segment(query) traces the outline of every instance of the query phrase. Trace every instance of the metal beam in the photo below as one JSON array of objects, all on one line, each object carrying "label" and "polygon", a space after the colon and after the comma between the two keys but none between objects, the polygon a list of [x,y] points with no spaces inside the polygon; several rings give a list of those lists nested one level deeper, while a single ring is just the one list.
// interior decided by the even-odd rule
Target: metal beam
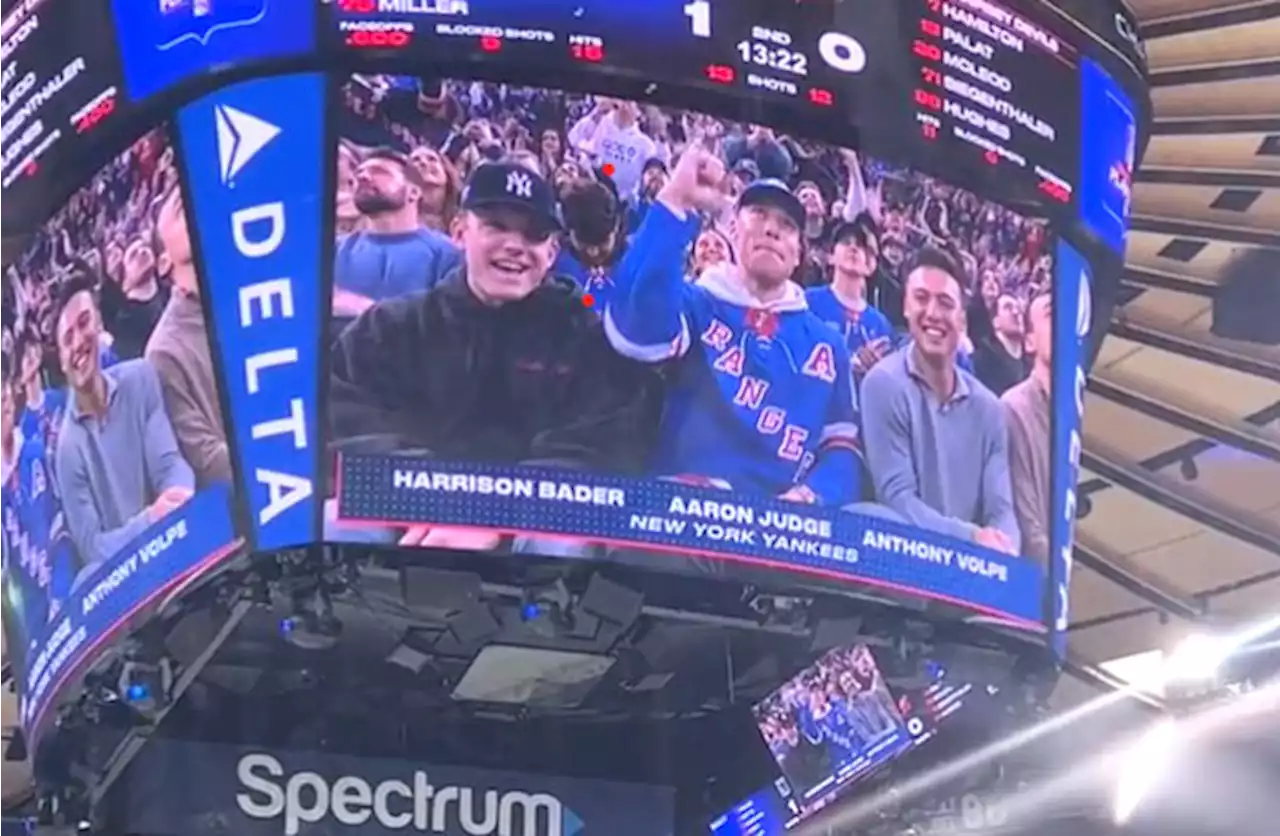
[{"label": "metal beam", "polygon": [[1122,281],[1128,284],[1146,288],[1158,289],[1210,298],[1214,295],[1218,285],[1207,280],[1156,269],[1131,265],[1126,265],[1122,274]]},{"label": "metal beam", "polygon": [[1207,241],[1213,241],[1262,247],[1280,247],[1280,234],[1272,231],[1226,224],[1144,215],[1135,215],[1131,218],[1130,229],[1137,231]]},{"label": "metal beam", "polygon": [[1280,529],[1257,514],[1226,505],[1203,492],[1193,492],[1163,475],[1143,468],[1108,446],[1093,439],[1086,439],[1081,465],[1099,476],[1168,509],[1188,517],[1205,526],[1277,556],[1280,562]]},{"label": "metal beam", "polygon": [[1280,463],[1280,438],[1263,433],[1257,428],[1239,421],[1206,415],[1191,406],[1179,403],[1167,393],[1157,395],[1126,382],[1101,369],[1089,378],[1088,390],[1108,400],[1214,441]]},{"label": "metal beam", "polygon": [[1140,607],[1126,610],[1122,610],[1088,619],[1072,622],[1068,628],[1068,632],[1077,632],[1117,623],[1146,615],[1158,614],[1159,610],[1154,607]]},{"label": "metal beam", "polygon": [[1121,312],[1113,319],[1109,334],[1196,360],[1271,380],[1280,379],[1280,361],[1260,354],[1255,354],[1205,335],[1178,329],[1171,323],[1158,322],[1151,318],[1129,312]]},{"label": "metal beam", "polygon": [[1247,0],[1232,6],[1200,10],[1161,17],[1143,22],[1140,27],[1141,38],[1145,41],[1185,34],[1195,33],[1256,22],[1271,20],[1280,15],[1280,0]]},{"label": "metal beam", "polygon": [[1184,68],[1174,68],[1149,73],[1149,82],[1151,87],[1158,88],[1259,79],[1280,75],[1280,60],[1268,59],[1259,59]]},{"label": "metal beam", "polygon": [[1127,560],[1110,552],[1100,544],[1090,541],[1077,534],[1073,557],[1077,562],[1169,615],[1196,622],[1204,615],[1204,608],[1201,603],[1181,593],[1169,589],[1162,583]]},{"label": "metal beam", "polygon": [[1154,120],[1151,131],[1152,135],[1189,135],[1248,134],[1267,134],[1280,132],[1280,117],[1270,116],[1219,116],[1215,117],[1186,117],[1158,118]]},{"label": "metal beam", "polygon": [[154,721],[144,728],[131,729],[109,757],[102,771],[102,778],[92,789],[90,795],[91,807],[96,807],[102,800],[141,750],[148,740],[219,650],[230,637],[253,605],[245,600],[234,604],[228,617],[205,648],[182,673],[175,683],[168,703],[157,715]]},{"label": "metal beam", "polygon": [[1252,188],[1257,189],[1280,188],[1280,172],[1253,170],[1223,169],[1206,169],[1171,166],[1144,165],[1135,174],[1135,182],[1146,184],[1179,185],[1221,188]]},{"label": "metal beam", "polygon": [[[1213,448],[1214,443],[1205,438],[1197,438],[1172,448],[1168,449],[1142,460],[1141,466],[1149,470],[1159,470],[1203,454]],[[1244,417],[1244,423],[1257,427],[1262,427],[1280,419],[1280,399],[1270,405]],[[1109,484],[1102,480],[1093,478],[1079,484],[1078,492],[1081,497],[1090,497],[1107,488]]]}]

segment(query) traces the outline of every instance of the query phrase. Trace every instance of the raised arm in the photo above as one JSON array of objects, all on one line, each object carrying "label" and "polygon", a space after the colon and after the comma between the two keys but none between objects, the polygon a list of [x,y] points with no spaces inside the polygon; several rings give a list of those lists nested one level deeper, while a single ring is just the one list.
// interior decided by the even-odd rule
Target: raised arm
[{"label": "raised arm", "polygon": [[650,208],[626,256],[614,274],[615,287],[604,315],[605,332],[614,350],[630,359],[656,364],[684,354],[691,343],[684,307],[687,291],[684,272],[684,254],[697,232],[697,212],[718,209],[723,203],[724,165],[718,158],[693,145],[682,154],[669,181]]},{"label": "raised arm", "polygon": [[566,136],[567,144],[583,153],[594,156],[598,151],[595,140],[596,134],[605,116],[613,110],[613,101],[602,97],[597,100],[592,110],[580,119],[571,127]]},{"label": "raised arm", "polygon": [[860,213],[867,213],[877,220],[869,190],[867,186],[867,178],[863,178],[863,168],[858,158],[858,152],[850,149],[840,149],[840,156],[845,164],[845,168],[849,174],[849,188],[845,188],[845,212],[843,220],[854,220]]}]

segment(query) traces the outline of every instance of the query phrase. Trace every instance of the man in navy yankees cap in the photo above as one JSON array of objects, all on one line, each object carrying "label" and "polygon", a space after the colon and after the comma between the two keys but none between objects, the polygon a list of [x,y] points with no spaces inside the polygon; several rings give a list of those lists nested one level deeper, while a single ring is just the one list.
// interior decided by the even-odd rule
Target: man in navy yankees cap
[{"label": "man in navy yankees cap", "polygon": [[462,195],[462,208],[471,212],[487,212],[508,210],[524,215],[530,222],[530,229],[540,235],[558,231],[561,225],[555,192],[549,182],[528,167],[512,161],[500,161],[481,164],[469,176]]},{"label": "man in navy yankees cap", "polygon": [[[647,453],[647,439],[656,421],[656,378],[649,369],[610,352],[598,317],[572,280],[551,272],[559,247],[560,224],[554,192],[546,180],[522,165],[495,161],[476,167],[463,190],[462,212],[453,229],[462,246],[462,267],[425,293],[379,302],[354,321],[335,341],[331,358],[331,443],[336,449],[405,453],[460,462],[524,463],[616,472],[638,471]],[[403,545],[488,549],[499,545],[499,535],[413,525],[394,534]]]}]

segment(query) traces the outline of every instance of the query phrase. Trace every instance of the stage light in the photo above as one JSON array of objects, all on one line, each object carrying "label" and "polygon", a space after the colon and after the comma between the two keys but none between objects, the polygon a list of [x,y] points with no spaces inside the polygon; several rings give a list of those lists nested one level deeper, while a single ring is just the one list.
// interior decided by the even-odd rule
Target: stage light
[{"label": "stage light", "polygon": [[328,650],[336,645],[343,631],[342,621],[335,616],[330,595],[324,585],[308,589],[298,590],[293,594],[293,613],[280,622],[280,634],[288,643],[305,650]]},{"label": "stage light", "polygon": [[533,621],[540,617],[542,613],[541,608],[537,602],[528,602],[523,605],[521,612],[521,617],[523,621],[528,622]]},{"label": "stage light", "polygon": [[1222,665],[1235,649],[1235,643],[1228,638],[1203,634],[1192,634],[1184,639],[1165,659],[1165,681],[1203,681],[1215,679]]},{"label": "stage light", "polygon": [[173,663],[167,658],[162,658],[155,662],[128,660],[122,664],[115,690],[131,708],[148,721],[154,721],[160,712],[168,705],[174,683],[175,675]]}]

